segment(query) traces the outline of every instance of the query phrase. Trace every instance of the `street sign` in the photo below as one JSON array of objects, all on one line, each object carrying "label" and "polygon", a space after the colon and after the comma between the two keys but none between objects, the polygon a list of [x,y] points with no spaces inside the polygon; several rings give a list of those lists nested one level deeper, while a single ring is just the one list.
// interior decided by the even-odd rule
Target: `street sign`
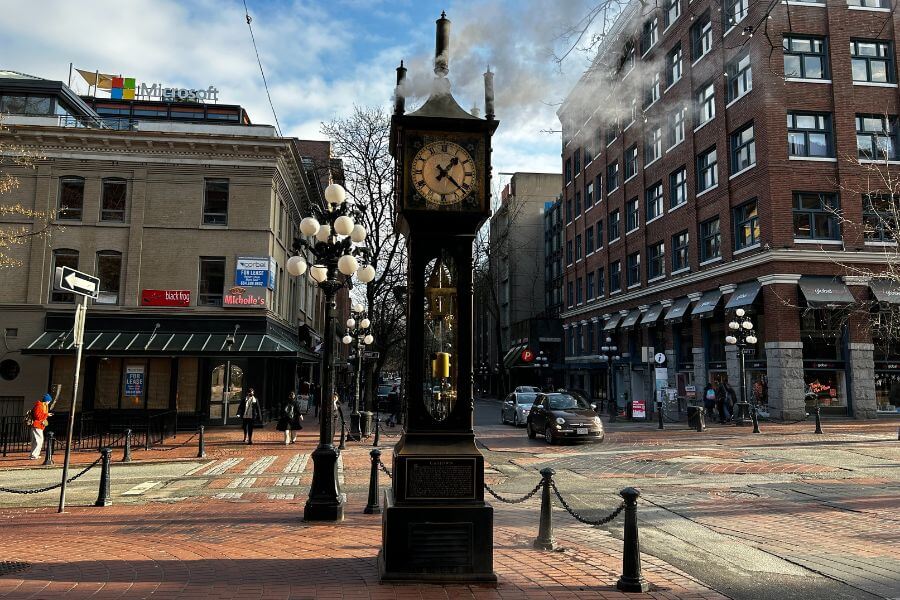
[{"label": "street sign", "polygon": [[56,272],[56,283],[57,289],[96,299],[99,294],[99,279],[90,275],[78,271],[69,267],[57,267]]},{"label": "street sign", "polygon": [[661,364],[665,363],[666,359],[666,355],[663,353],[657,353],[654,355],[654,359],[656,363],[661,365]]},{"label": "street sign", "polygon": [[364,353],[364,358],[369,359],[378,359],[380,356],[380,352],[366,351]]}]

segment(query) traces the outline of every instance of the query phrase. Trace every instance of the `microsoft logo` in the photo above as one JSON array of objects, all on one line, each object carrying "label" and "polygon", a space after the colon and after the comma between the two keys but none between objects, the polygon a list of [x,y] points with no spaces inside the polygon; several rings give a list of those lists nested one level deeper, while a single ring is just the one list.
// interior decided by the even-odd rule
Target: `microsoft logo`
[{"label": "microsoft logo", "polygon": [[131,78],[113,77],[111,85],[111,99],[122,99],[133,100],[135,97],[135,79]]}]

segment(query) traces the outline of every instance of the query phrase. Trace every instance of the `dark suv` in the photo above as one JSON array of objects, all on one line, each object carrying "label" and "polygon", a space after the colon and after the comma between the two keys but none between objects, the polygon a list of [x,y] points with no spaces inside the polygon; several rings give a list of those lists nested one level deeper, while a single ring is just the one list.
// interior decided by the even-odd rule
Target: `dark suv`
[{"label": "dark suv", "polygon": [[567,392],[539,393],[533,403],[526,422],[527,436],[532,439],[541,434],[547,443],[552,444],[564,439],[571,440],[603,441],[604,437],[603,426],[592,405],[578,394],[571,394]]}]

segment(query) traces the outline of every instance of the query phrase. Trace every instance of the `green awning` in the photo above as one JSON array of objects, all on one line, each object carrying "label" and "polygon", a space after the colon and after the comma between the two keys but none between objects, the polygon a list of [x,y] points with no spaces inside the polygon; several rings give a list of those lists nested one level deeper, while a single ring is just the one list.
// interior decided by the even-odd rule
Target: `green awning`
[{"label": "green awning", "polygon": [[666,321],[676,321],[683,318],[691,302],[690,298],[685,296],[675,300],[668,310],[664,319]]},{"label": "green awning", "polygon": [[698,301],[691,314],[694,316],[706,317],[712,315],[722,297],[721,291],[717,289],[705,292]]},{"label": "green awning", "polygon": [[838,277],[810,276],[804,275],[800,278],[799,284],[801,292],[806,300],[809,307],[814,308],[839,308],[853,304],[855,300],[846,284]]}]

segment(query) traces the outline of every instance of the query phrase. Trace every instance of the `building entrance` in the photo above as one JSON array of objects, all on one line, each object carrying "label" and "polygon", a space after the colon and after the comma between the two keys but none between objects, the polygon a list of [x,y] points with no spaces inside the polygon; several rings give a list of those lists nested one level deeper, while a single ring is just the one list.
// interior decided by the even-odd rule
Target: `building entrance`
[{"label": "building entrance", "polygon": [[214,367],[211,373],[211,378],[208,420],[210,424],[219,425],[225,425],[238,422],[237,414],[240,404],[243,392],[244,370],[243,365],[232,361],[227,361]]}]

